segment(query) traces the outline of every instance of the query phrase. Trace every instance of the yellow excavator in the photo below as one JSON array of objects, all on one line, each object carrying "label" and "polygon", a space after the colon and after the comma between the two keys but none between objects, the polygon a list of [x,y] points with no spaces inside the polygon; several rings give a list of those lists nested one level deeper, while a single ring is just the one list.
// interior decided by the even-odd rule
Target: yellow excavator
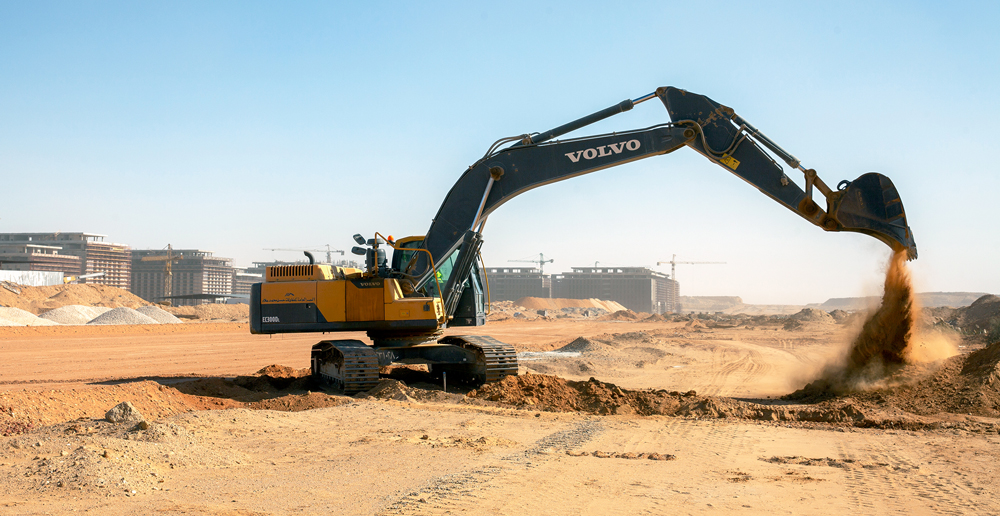
[{"label": "yellow excavator", "polygon": [[[315,263],[310,254],[308,264],[267,267],[265,281],[252,286],[250,328],[254,334],[365,331],[371,344],[355,339],[323,340],[312,347],[311,365],[314,378],[351,394],[369,389],[379,381],[379,366],[394,363],[425,364],[433,374],[474,384],[496,381],[518,372],[515,348],[486,335],[443,335],[444,328],[485,325],[488,290],[479,252],[486,218],[505,202],[533,188],[688,147],[754,186],[767,196],[825,231],[862,232],[915,259],[918,253],[897,190],[887,176],[869,172],[852,181],[840,181],[835,190],[739,115],[708,97],[672,87],[660,87],[653,93],[617,104],[551,130],[499,139],[461,176],[445,198],[425,235],[397,240],[377,233],[369,239],[357,234],[352,252],[366,257],[364,270]],[[559,140],[555,138],[625,111],[649,99],[660,99],[672,121],[649,128]],[[802,173],[804,188],[793,182],[779,162]],[[825,210],[812,198],[816,190],[825,202]],[[389,261],[386,248],[394,250]]]}]

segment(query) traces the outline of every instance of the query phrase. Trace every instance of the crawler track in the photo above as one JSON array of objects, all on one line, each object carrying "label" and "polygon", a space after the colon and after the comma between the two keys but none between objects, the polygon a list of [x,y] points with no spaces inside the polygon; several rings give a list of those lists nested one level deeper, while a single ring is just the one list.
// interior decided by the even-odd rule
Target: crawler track
[{"label": "crawler track", "polygon": [[372,348],[357,340],[340,340],[338,341],[324,341],[314,345],[312,353],[312,372],[321,381],[343,390],[344,394],[352,394],[372,389],[379,383],[379,367],[377,355]]},{"label": "crawler track", "polygon": [[475,373],[480,376],[484,382],[494,382],[502,380],[505,376],[516,376],[518,368],[516,352],[512,346],[489,336],[481,336],[465,335],[446,337],[440,340],[441,343],[458,345],[468,349],[476,350],[479,354],[483,363],[480,370]]}]

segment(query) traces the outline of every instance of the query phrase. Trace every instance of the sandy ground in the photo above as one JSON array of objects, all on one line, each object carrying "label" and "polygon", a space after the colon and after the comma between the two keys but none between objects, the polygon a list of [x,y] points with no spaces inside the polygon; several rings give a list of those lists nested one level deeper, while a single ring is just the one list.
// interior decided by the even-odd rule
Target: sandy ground
[{"label": "sandy ground", "polygon": [[[0,327],[0,416],[32,426],[26,433],[11,425],[0,442],[0,514],[319,514],[999,514],[997,471],[1000,439],[994,418],[948,414],[925,416],[923,429],[860,428],[856,425],[770,421],[731,417],[607,415],[539,410],[530,404],[506,405],[473,399],[406,376],[409,396],[348,397],[257,382],[255,372],[276,363],[290,370],[308,367],[309,346],[327,335],[251,336],[243,323],[127,327]],[[778,327],[709,328],[699,323],[540,320],[505,323],[451,333],[490,334],[517,347],[525,374],[541,373],[584,382],[592,377],[628,389],[677,391],[765,402],[803,386],[811,375],[851,337],[849,327],[821,323],[789,332]],[[104,422],[104,412],[123,400],[133,402],[150,423],[146,429]],[[565,347],[584,351],[552,353]]]}]

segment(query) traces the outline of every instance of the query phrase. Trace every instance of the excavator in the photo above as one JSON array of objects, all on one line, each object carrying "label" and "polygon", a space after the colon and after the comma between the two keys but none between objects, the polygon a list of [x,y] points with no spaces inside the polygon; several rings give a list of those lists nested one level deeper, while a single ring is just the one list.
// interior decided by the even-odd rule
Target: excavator
[{"label": "excavator", "polygon": [[[323,340],[312,347],[311,370],[315,379],[349,394],[371,389],[379,381],[379,367],[394,363],[425,364],[433,375],[478,385],[518,374],[514,347],[486,335],[444,335],[445,328],[485,325],[488,305],[488,284],[480,253],[486,219],[505,202],[534,188],[689,147],[809,222],[829,232],[849,231],[870,235],[914,260],[918,252],[897,191],[888,177],[878,173],[866,173],[852,181],[843,180],[834,189],[732,109],[705,96],[672,87],[661,87],[652,93],[614,105],[542,133],[532,133],[498,139],[479,160],[468,168],[450,189],[425,235],[398,239],[376,233],[370,238],[355,234],[354,254],[365,256],[365,269],[316,264],[310,256],[309,263],[267,267],[264,282],[252,285],[250,327],[253,334],[366,331],[371,344],[355,339]],[[555,138],[626,111],[652,99],[660,99],[671,121],[643,129],[563,139]],[[803,173],[804,189],[788,176],[793,169]],[[824,208],[813,199],[816,190],[825,201]],[[389,261],[386,248],[394,250]]]}]

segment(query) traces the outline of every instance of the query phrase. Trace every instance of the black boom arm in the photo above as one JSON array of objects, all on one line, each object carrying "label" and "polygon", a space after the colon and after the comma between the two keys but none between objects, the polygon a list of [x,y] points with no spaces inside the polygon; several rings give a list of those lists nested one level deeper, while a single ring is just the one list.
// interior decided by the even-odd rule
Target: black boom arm
[{"label": "black boom arm", "polygon": [[[667,154],[686,145],[743,179],[774,200],[827,231],[856,231],[874,236],[897,250],[904,249],[914,258],[916,250],[898,195],[889,179],[879,174],[865,174],[841,191],[833,191],[810,169],[803,169],[797,160],[728,108],[704,96],[666,86],[636,100],[628,100],[541,134],[525,135],[498,141],[483,158],[467,169],[448,193],[429,229],[422,244],[439,264],[457,251],[467,255],[478,251],[482,227],[487,217],[505,202],[522,193],[537,187],[656,155]],[[667,109],[673,122],[644,129],[557,141],[551,139],[608,117],[632,109],[633,105],[658,97]],[[474,263],[473,257],[460,254],[452,274],[442,289],[446,307],[454,306]],[[416,253],[406,270],[420,288],[433,278],[426,253]],[[790,180],[781,167],[762,147],[805,174],[805,191]],[[827,198],[827,210],[823,210],[811,199],[814,186]],[[517,142],[497,151],[499,145]]]}]

